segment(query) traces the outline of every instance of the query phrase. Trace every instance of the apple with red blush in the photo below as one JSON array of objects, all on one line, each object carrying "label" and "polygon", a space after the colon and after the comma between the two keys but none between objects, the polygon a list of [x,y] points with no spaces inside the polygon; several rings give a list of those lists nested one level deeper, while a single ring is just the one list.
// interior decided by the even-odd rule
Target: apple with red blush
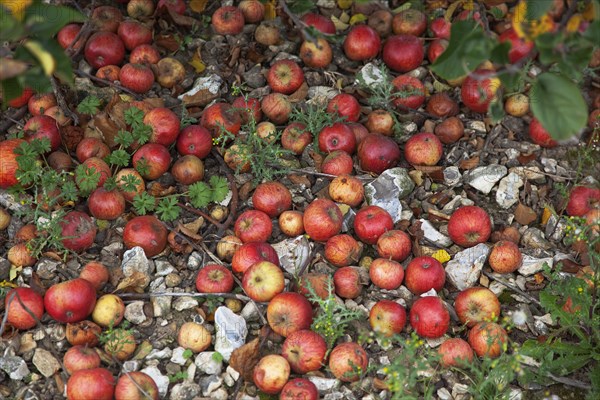
[{"label": "apple with red blush", "polygon": [[383,135],[388,136],[392,136],[394,132],[394,129],[396,122],[394,115],[390,111],[381,109],[377,109],[370,112],[367,116],[367,121],[364,123],[369,132]]},{"label": "apple with red blush", "polygon": [[361,180],[355,176],[347,175],[339,175],[331,181],[328,187],[328,192],[331,199],[336,202],[346,204],[352,207],[356,207],[363,203],[364,197],[364,188]]},{"label": "apple with red blush", "polygon": [[211,20],[211,25],[215,33],[221,35],[236,35],[242,32],[245,23],[244,14],[238,7],[232,6],[221,6],[213,14]]},{"label": "apple with red blush", "polygon": [[105,31],[102,31],[92,34],[85,44],[84,55],[86,60],[92,67],[97,69],[107,65],[120,65],[124,59],[125,53],[125,45],[118,35],[114,33]]},{"label": "apple with red blush", "polygon": [[265,7],[260,1],[256,0],[242,0],[238,6],[242,13],[244,17],[245,23],[255,24],[263,20],[265,12]]},{"label": "apple with red blush", "polygon": [[405,274],[402,265],[398,262],[389,259],[377,258],[370,263],[369,272],[369,276],[373,284],[382,289],[391,290],[397,289],[402,283]]},{"label": "apple with red blush", "polygon": [[423,105],[425,101],[425,89],[423,83],[418,79],[409,75],[400,75],[391,81],[395,88],[393,104],[397,107],[401,107],[413,109],[417,109]]},{"label": "apple with red blush", "polygon": [[345,122],[356,122],[360,119],[361,108],[359,103],[355,96],[345,93],[340,93],[334,97],[328,102],[327,107],[327,113],[335,113],[341,117],[345,117]]},{"label": "apple with red blush", "polygon": [[280,265],[278,255],[274,248],[269,244],[265,242],[252,242],[248,243],[245,243],[238,247],[232,258],[232,270],[237,273],[243,273],[253,265],[261,261],[268,261],[278,266]]},{"label": "apple with red blush", "polygon": [[153,257],[161,253],[166,248],[168,231],[161,221],[153,215],[136,216],[127,222],[123,231],[123,241],[127,250],[137,246],[141,247],[147,257]]},{"label": "apple with red blush", "polygon": [[417,295],[420,295],[432,289],[438,292],[442,289],[445,283],[445,271],[441,263],[433,257],[427,256],[421,256],[413,259],[406,267],[404,281],[406,287],[413,293]]},{"label": "apple with red blush", "polygon": [[324,254],[327,261],[336,267],[342,267],[350,265],[356,265],[360,259],[363,247],[361,243],[356,241],[351,235],[345,234],[339,234],[332,237],[326,242]]},{"label": "apple with red blush", "polygon": [[438,349],[438,353],[440,357],[440,365],[445,368],[456,367],[463,367],[471,364],[474,356],[472,349],[468,342],[460,338],[449,338],[442,343]]},{"label": "apple with red blush", "polygon": [[375,134],[368,134],[359,145],[357,153],[361,169],[366,171],[380,174],[384,171],[397,165],[401,157],[401,153],[397,143],[391,138],[386,136]]},{"label": "apple with red blush", "polygon": [[97,229],[95,224],[89,215],[83,212],[74,210],[68,212],[59,223],[61,229],[62,245],[67,249],[79,253],[83,252],[92,246],[96,237]]},{"label": "apple with red blush", "polygon": [[408,234],[399,230],[389,230],[381,235],[377,241],[376,248],[379,257],[394,260],[392,261],[402,262],[411,254],[412,248],[412,242]]},{"label": "apple with red blush", "polygon": [[237,237],[241,239],[243,243],[254,242],[266,242],[272,234],[272,223],[269,215],[262,211],[258,210],[247,210],[238,216],[234,225],[234,232]]},{"label": "apple with red blush", "polygon": [[[131,168],[124,168],[119,170],[115,176],[115,180],[120,191],[127,202],[133,202],[134,197],[139,194],[143,193],[145,190],[145,183],[141,175],[135,169]],[[132,187],[128,184],[130,182]]]},{"label": "apple with red blush", "polygon": [[384,44],[382,52],[382,59],[387,67],[394,71],[403,73],[411,71],[420,66],[425,56],[425,52],[422,40],[412,35],[403,35],[390,36]]},{"label": "apple with red blush", "polygon": [[122,374],[119,378],[115,387],[115,400],[159,400],[160,396],[159,390],[157,384],[151,376],[141,371],[133,371]]},{"label": "apple with red blush", "polygon": [[266,315],[269,325],[274,332],[284,337],[301,330],[309,329],[312,323],[313,317],[312,307],[306,297],[296,292],[284,292],[276,295],[270,300],[267,309]]},{"label": "apple with red blush", "polygon": [[508,55],[509,61],[512,65],[513,64],[518,62],[524,58],[530,55],[535,45],[533,41],[528,41],[518,36],[514,28],[510,27],[510,28],[501,33],[498,39],[501,43],[504,42],[509,42],[511,45]]},{"label": "apple with red blush", "polygon": [[76,51],[80,49],[86,43],[80,38],[73,44],[79,33],[81,29],[82,25],[80,24],[72,23],[66,25],[60,29],[57,35],[57,41],[62,48],[66,50],[70,45]]},{"label": "apple with red blush", "polygon": [[302,329],[291,333],[287,336],[282,346],[281,351],[282,356],[288,361],[293,371],[298,374],[305,374],[309,372],[319,370],[324,362],[327,351],[327,346],[325,341],[321,335],[308,329]]},{"label": "apple with red blush", "polygon": [[46,110],[57,105],[57,101],[55,95],[52,93],[38,93],[30,97],[28,101],[28,109],[32,116],[43,115]]},{"label": "apple with red blush", "polygon": [[139,148],[132,157],[132,162],[134,167],[140,174],[144,178],[148,180],[156,180],[169,170],[169,167],[172,159],[168,150],[164,145],[156,143],[146,143]]},{"label": "apple with red blush", "polygon": [[301,20],[307,25],[316,29],[322,33],[332,35],[336,33],[335,25],[332,20],[320,14],[309,12],[302,16]]},{"label": "apple with red blush", "polygon": [[448,311],[442,300],[437,297],[431,296],[418,298],[413,304],[409,314],[410,323],[417,334],[421,337],[433,339],[441,337],[447,332],[450,322],[450,316]]},{"label": "apple with red blush", "polygon": [[320,167],[322,173],[338,176],[343,175],[348,175],[352,173],[353,167],[353,161],[351,156],[347,152],[340,150],[335,150],[327,155],[323,160]]},{"label": "apple with red blush", "polygon": [[109,221],[114,220],[121,216],[124,212],[126,207],[126,202],[121,192],[116,189],[109,190],[104,187],[99,187],[91,193],[88,199],[88,209],[93,217],[100,220],[107,220]]},{"label": "apple with red blush", "polygon": [[130,63],[137,64],[156,64],[161,60],[160,54],[156,47],[150,44],[142,44],[135,47],[131,52],[129,58]]},{"label": "apple with red blush", "polygon": [[452,24],[443,17],[437,17],[431,21],[429,28],[434,38],[449,40],[450,38],[451,28]]},{"label": "apple with red blush", "polygon": [[253,300],[259,302],[266,302],[270,301],[277,295],[283,291],[285,287],[284,275],[280,267],[273,263],[268,261],[259,261],[248,268],[244,273],[242,280],[242,287],[247,295]]},{"label": "apple with red blush", "polygon": [[295,400],[299,399],[306,400],[319,400],[319,393],[316,385],[309,380],[304,378],[295,378],[288,381],[284,386],[280,394],[279,400]]},{"label": "apple with red blush", "polygon": [[376,244],[380,236],[387,231],[392,230],[394,223],[389,213],[384,209],[375,205],[372,205],[361,208],[356,214],[353,225],[355,233],[362,242],[373,245]]},{"label": "apple with red blush", "polygon": [[230,104],[224,103],[216,103],[204,109],[201,119],[200,124],[202,126],[211,132],[213,138],[221,136],[223,128],[233,135],[237,135],[241,127],[242,122],[239,114]]},{"label": "apple with red blush", "polygon": [[148,65],[127,63],[119,70],[119,80],[122,86],[138,94],[144,94],[150,90],[154,82],[154,74]]},{"label": "apple with red blush", "polygon": [[178,157],[171,168],[171,174],[176,181],[183,185],[189,185],[201,181],[204,177],[204,163],[197,157],[193,155],[184,155],[186,156]]},{"label": "apple with red blush", "polygon": [[461,88],[461,97],[464,104],[472,111],[479,113],[487,113],[490,104],[496,97],[496,93],[501,84],[499,79],[494,71],[487,69],[477,69],[466,77],[462,83]]},{"label": "apple with red blush", "polygon": [[168,147],[176,141],[180,130],[180,121],[176,114],[168,108],[162,107],[157,107],[146,113],[143,119],[143,123],[151,127],[152,131],[150,138],[150,143],[157,143]]},{"label": "apple with red blush", "polygon": [[381,45],[381,40],[378,33],[374,29],[367,25],[354,25],[347,34],[343,44],[343,49],[345,54],[350,60],[357,61],[365,61],[376,57],[379,52]]},{"label": "apple with red blush", "polygon": [[253,373],[253,381],[257,388],[264,393],[272,395],[280,392],[288,381],[290,373],[290,366],[287,360],[282,356],[274,354],[270,354],[261,358],[254,368]]},{"label": "apple with red blush", "polygon": [[547,148],[553,148],[557,146],[558,142],[552,138],[550,134],[542,125],[536,118],[533,118],[530,123],[528,132],[531,139],[534,143],[542,147]]},{"label": "apple with red blush", "polygon": [[262,182],[257,186],[252,196],[252,203],[254,208],[267,214],[271,218],[278,217],[282,212],[290,209],[292,205],[292,196],[288,188],[279,182],[274,181]]},{"label": "apple with red blush", "polygon": [[497,296],[489,289],[482,287],[471,287],[461,291],[455,299],[454,307],[461,323],[466,324],[467,327],[473,327],[477,322],[489,321],[499,317],[501,310],[500,303]]},{"label": "apple with red blush", "polygon": [[323,38],[317,38],[316,41],[312,41],[308,40],[303,42],[299,50],[299,56],[304,64],[309,68],[320,69],[326,68],[331,62],[333,58],[333,51],[328,41]]},{"label": "apple with red blush", "polygon": [[307,130],[305,125],[299,122],[293,122],[285,127],[281,136],[281,144],[284,149],[289,150],[299,156],[304,150],[313,140],[312,134]]},{"label": "apple with red blush", "polygon": [[392,30],[395,35],[406,35],[421,36],[425,31],[427,27],[427,18],[424,13],[414,8],[410,8],[401,11],[394,16],[392,22]]},{"label": "apple with red blush", "polygon": [[110,154],[110,149],[101,139],[94,137],[88,137],[82,139],[77,145],[75,153],[78,161],[82,163],[89,158],[94,157],[103,159]]},{"label": "apple with red blush", "polygon": [[315,199],[308,205],[304,211],[303,219],[305,230],[312,240],[324,242],[339,233],[342,229],[343,217],[342,213],[338,206],[333,201],[326,199]]},{"label": "apple with red blush", "polygon": [[261,108],[265,116],[274,123],[278,125],[283,124],[287,122],[292,111],[292,105],[287,96],[281,93],[270,93],[262,98],[261,103]]},{"label": "apple with red blush", "polygon": [[182,15],[185,13],[186,9],[186,4],[185,0],[159,0],[157,5],[157,9],[159,10],[165,8],[177,14]]},{"label": "apple with red blush", "polygon": [[343,382],[354,382],[359,380],[366,371],[368,366],[368,356],[364,349],[356,342],[346,342],[338,345],[332,350],[329,356],[329,361],[328,366],[334,377]]},{"label": "apple with red blush", "polygon": [[52,285],[46,292],[44,296],[44,307],[47,313],[55,320],[64,323],[69,323],[78,322],[89,316],[92,312],[96,303],[96,291],[93,285],[85,279],[80,278],[77,278]]},{"label": "apple with red blush", "polygon": [[448,223],[448,234],[454,243],[463,247],[471,247],[487,241],[491,235],[492,227],[491,220],[488,213],[480,207],[474,206],[463,206],[456,210],[451,216]]},{"label": "apple with red blush", "polygon": [[117,32],[119,25],[123,19],[123,15],[119,9],[115,7],[105,5],[94,8],[91,15],[91,21],[95,31],[105,31],[115,33]]},{"label": "apple with red blush", "polygon": [[330,126],[325,127],[318,133],[318,140],[319,150],[324,153],[329,153],[338,150],[344,151],[350,155],[354,153],[356,149],[356,138],[351,128],[345,124],[337,122]]},{"label": "apple with red blush", "polygon": [[505,240],[500,240],[494,244],[488,258],[488,263],[493,271],[501,274],[512,273],[522,266],[522,254],[517,244],[511,241]]},{"label": "apple with red blush", "polygon": [[303,217],[303,213],[299,211],[293,210],[286,210],[279,215],[278,221],[278,225],[281,231],[286,235],[290,237],[295,237],[301,235],[305,232],[304,227]]},{"label": "apple with red blush", "polygon": [[117,32],[118,35],[122,41],[126,49],[130,51],[143,44],[152,44],[152,30],[145,25],[137,21],[131,20],[127,20],[120,23]]},{"label": "apple with red blush", "polygon": [[570,191],[568,202],[565,210],[569,216],[582,217],[592,210],[600,207],[600,189],[586,186],[576,186]]},{"label": "apple with red blush", "polygon": [[113,400],[115,389],[115,379],[109,370],[102,368],[94,368],[75,371],[67,381],[66,396],[67,400],[79,400],[83,399],[106,400]]},{"label": "apple with red blush", "polygon": [[432,133],[426,132],[421,132],[410,137],[405,144],[404,152],[405,158],[410,165],[417,166],[434,166],[439,162],[443,154],[443,146],[439,138]]},{"label": "apple with red blush", "polygon": [[335,292],[340,298],[353,299],[359,296],[362,291],[362,287],[360,273],[356,267],[346,266],[347,267],[342,267],[336,270],[333,276],[333,280]]},{"label": "apple with red blush", "polygon": [[24,106],[27,105],[29,99],[33,96],[34,92],[33,88],[25,87],[20,95],[8,101],[8,106],[15,108],[19,108]]},{"label": "apple with red blush", "polygon": [[368,129],[362,124],[353,122],[350,122],[346,124],[351,128],[355,135],[358,147],[364,138],[370,133]]},{"label": "apple with red blush", "polygon": [[99,262],[95,261],[91,261],[84,265],[79,274],[79,277],[88,281],[93,285],[96,290],[101,290],[108,281],[110,276],[109,272],[106,266]]},{"label": "apple with red blush", "polygon": [[430,43],[427,49],[427,58],[432,65],[438,58],[441,54],[445,52],[449,44],[448,40],[444,39],[436,39]]},{"label": "apple with red blush", "polygon": [[204,127],[200,125],[189,125],[182,129],[176,139],[176,147],[180,155],[193,155],[201,159],[206,158],[210,152],[213,146],[211,133]]},{"label": "apple with red blush", "polygon": [[[42,317],[44,313],[44,300],[42,296],[31,288],[25,287],[19,287],[14,289],[9,290],[5,297],[4,302],[5,306],[4,309],[7,314],[7,322],[17,329],[25,330],[33,328]],[[28,313],[30,312],[36,317],[34,318]]]},{"label": "apple with red blush", "polygon": [[233,274],[225,266],[218,264],[206,264],[199,272],[195,280],[196,289],[201,293],[228,293],[233,289],[234,283]]},{"label": "apple with red blush", "polygon": [[92,348],[81,345],[76,345],[67,350],[63,357],[63,363],[65,370],[68,374],[72,374],[76,371],[81,370],[97,368],[101,367],[101,359],[97,352]]},{"label": "apple with red blush", "polygon": [[282,59],[273,63],[269,69],[266,76],[267,82],[273,91],[289,95],[293,93],[300,88],[304,81],[304,74],[301,67],[294,61],[287,59]]},{"label": "apple with red blush", "polygon": [[374,332],[381,334],[388,337],[398,334],[403,330],[406,323],[407,317],[405,308],[400,304],[394,301],[384,299],[377,302],[371,309],[369,315],[369,323]]},{"label": "apple with red blush", "polygon": [[468,335],[468,342],[477,356],[481,357],[498,358],[504,351],[504,347],[508,340],[508,336],[505,329],[499,324],[492,322],[480,322],[471,328]]},{"label": "apple with red blush", "polygon": [[50,144],[50,151],[55,151],[61,146],[61,135],[56,120],[50,116],[42,115],[37,115],[28,120],[23,127],[26,140],[30,142],[31,140],[44,138],[49,140]]},{"label": "apple with red blush", "polygon": [[241,120],[243,124],[247,123],[253,118],[255,122],[261,121],[262,117],[262,112],[259,99],[254,97],[250,97],[238,96],[232,101],[232,106],[237,109],[240,114]]},{"label": "apple with red blush", "polygon": [[434,133],[443,144],[453,144],[464,136],[464,125],[462,121],[457,117],[453,116],[445,119],[434,128]]}]

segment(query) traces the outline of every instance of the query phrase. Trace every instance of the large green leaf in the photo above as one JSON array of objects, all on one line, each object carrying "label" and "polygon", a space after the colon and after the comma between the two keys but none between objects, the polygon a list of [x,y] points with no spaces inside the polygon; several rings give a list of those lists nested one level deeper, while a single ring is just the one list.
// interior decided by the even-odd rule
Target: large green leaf
[{"label": "large green leaf", "polygon": [[531,109],[534,115],[554,139],[560,140],[568,138],[578,133],[586,124],[588,116],[588,108],[580,90],[573,82],[562,76],[551,73],[543,73],[537,77],[536,81],[533,83],[530,95]]},{"label": "large green leaf", "polygon": [[8,9],[0,5],[0,39],[3,41],[14,41],[22,37],[24,33],[22,25],[15,19]]},{"label": "large green leaf", "polygon": [[26,25],[30,34],[42,38],[50,38],[57,34],[60,29],[67,24],[73,22],[85,22],[86,16],[71,7],[61,6],[57,6],[36,2],[27,8],[25,20]]},{"label": "large green leaf", "polygon": [[526,0],[527,7],[526,18],[528,20],[537,20],[549,11],[553,4],[553,0]]},{"label": "large green leaf", "polygon": [[491,51],[494,45],[493,41],[485,35],[483,29],[478,23],[473,20],[457,21],[452,24],[450,42],[447,49],[440,55],[431,68],[436,74],[445,79],[450,80],[459,78],[466,75],[471,72],[480,64],[484,61],[490,58]]},{"label": "large green leaf", "polygon": [[55,76],[63,82],[69,84],[71,87],[74,83],[74,78],[72,70],[71,58],[67,57],[62,47],[55,41],[55,40],[52,39],[45,41],[45,47],[49,53],[51,53],[56,61],[56,65]]}]

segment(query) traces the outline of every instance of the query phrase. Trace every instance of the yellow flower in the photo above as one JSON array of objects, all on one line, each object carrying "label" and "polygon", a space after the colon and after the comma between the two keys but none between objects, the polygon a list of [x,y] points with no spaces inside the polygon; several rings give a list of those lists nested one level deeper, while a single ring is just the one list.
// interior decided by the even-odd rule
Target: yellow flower
[{"label": "yellow flower", "polygon": [[544,33],[551,31],[554,27],[554,23],[551,17],[547,14],[545,14],[536,20],[531,20],[527,18],[527,1],[521,0],[515,9],[512,18],[512,26],[519,37],[529,41]]},{"label": "yellow flower", "polygon": [[581,23],[583,20],[583,18],[581,14],[574,14],[569,20],[566,26],[566,31],[570,33],[576,32],[579,28]]},{"label": "yellow flower", "polygon": [[14,17],[20,21],[23,19],[26,8],[31,4],[33,0],[0,0],[0,5],[8,9]]}]

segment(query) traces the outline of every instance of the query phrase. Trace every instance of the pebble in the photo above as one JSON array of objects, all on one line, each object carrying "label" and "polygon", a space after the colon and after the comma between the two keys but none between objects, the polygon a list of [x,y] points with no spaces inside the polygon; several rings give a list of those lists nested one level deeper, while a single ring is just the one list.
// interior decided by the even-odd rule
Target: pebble
[{"label": "pebble", "polygon": [[200,385],[195,383],[187,382],[182,382],[174,385],[171,391],[169,398],[171,400],[188,400],[196,398],[200,395],[202,391]]},{"label": "pebble", "polygon": [[240,377],[240,373],[236,370],[230,366],[227,366],[227,368],[225,372],[222,376],[223,376],[224,382],[227,386],[231,387],[235,385],[235,383],[239,378]]},{"label": "pebble", "polygon": [[[154,296],[150,298],[153,309],[154,317],[165,317],[171,315],[171,305],[173,298],[172,296]],[[151,292],[172,292],[172,289],[167,289],[164,287],[158,287],[157,290],[151,290]]]},{"label": "pebble", "polygon": [[29,332],[27,332],[22,335],[20,339],[20,343],[18,351],[19,354],[23,354],[33,350],[37,347],[37,343],[34,339],[33,337],[33,333]]},{"label": "pebble", "polygon": [[27,364],[23,358],[14,356],[5,356],[0,358],[0,369],[7,373],[11,380],[22,380],[30,374]]},{"label": "pebble", "polygon": [[123,372],[129,372],[138,371],[140,368],[142,364],[141,360],[128,360],[123,362],[123,364],[122,368]]},{"label": "pebble", "polygon": [[259,319],[259,311],[255,303],[253,302],[249,302],[248,301],[241,311],[240,315],[248,322],[252,322],[260,320]]},{"label": "pebble", "polygon": [[463,181],[484,194],[489,194],[497,182],[507,174],[507,168],[502,165],[495,164],[487,166],[479,167],[466,172],[463,176]]},{"label": "pebble", "polygon": [[449,186],[456,186],[460,184],[462,180],[462,176],[457,166],[450,166],[452,167],[445,168],[443,172],[444,179],[444,183]]},{"label": "pebble", "polygon": [[155,382],[158,388],[159,392],[161,398],[165,397],[168,391],[169,384],[170,382],[168,377],[162,374],[162,372],[155,366],[148,366],[140,371],[143,372],[150,376]]},{"label": "pebble", "polygon": [[484,121],[472,120],[474,121],[469,121],[466,125],[466,129],[471,129],[476,131],[484,133],[487,132],[486,126]]},{"label": "pebble", "polygon": [[546,239],[544,233],[540,229],[533,227],[529,227],[523,234],[521,240],[521,244],[525,247],[531,249],[539,249],[548,250],[552,249],[553,245]]},{"label": "pebble", "polygon": [[199,269],[203,262],[203,258],[201,254],[199,252],[195,251],[189,255],[187,262],[187,269],[192,270],[190,271],[195,271]]},{"label": "pebble", "polygon": [[141,324],[147,320],[147,318],[144,312],[144,301],[138,300],[130,303],[126,305],[124,313],[124,318],[133,324],[137,325]]},{"label": "pebble", "polygon": [[54,278],[56,274],[57,269],[60,264],[61,263],[47,258],[42,258],[36,265],[36,271],[38,275],[41,279],[49,280]]},{"label": "pebble", "polygon": [[525,184],[519,175],[513,172],[511,172],[505,177],[501,179],[496,194],[496,201],[501,208],[508,209],[519,201],[519,189]]},{"label": "pebble", "polygon": [[548,220],[546,224],[545,231],[545,236],[554,241],[558,242],[562,240],[566,233],[567,223],[564,218],[558,218],[556,215],[552,214]]},{"label": "pebble", "polygon": [[553,265],[553,257],[544,258],[540,258],[542,259],[532,257],[524,254],[523,257],[523,261],[522,266],[517,270],[521,275],[528,276],[532,275],[543,270],[545,264],[547,263],[551,269]]},{"label": "pebble", "polygon": [[222,361],[215,357],[216,352],[207,351],[209,352],[203,352],[198,354],[195,359],[194,362],[198,369],[205,374],[212,375],[217,374],[221,374],[223,364]]},{"label": "pebble", "polygon": [[377,85],[382,83],[384,79],[384,75],[379,67],[372,63],[368,63],[363,66],[361,70],[357,73],[356,78],[357,76],[356,83],[360,85],[371,86]]},{"label": "pebble", "polygon": [[322,394],[333,390],[338,388],[342,383],[338,379],[326,378],[315,376],[308,376],[307,378],[317,387],[318,391]]},{"label": "pebble", "polygon": [[173,288],[178,287],[182,280],[182,278],[179,274],[175,273],[170,273],[164,277],[165,286],[169,288]]},{"label": "pebble", "polygon": [[539,167],[535,166],[527,167],[523,166],[514,167],[509,169],[509,173],[512,172],[518,175],[523,179],[526,179],[534,183],[544,183],[546,180],[545,176],[542,172]]},{"label": "pebble", "polygon": [[215,319],[216,337],[214,346],[215,350],[219,352],[223,357],[228,362],[232,352],[244,344],[248,331],[245,319],[242,317],[234,313],[227,307],[222,306],[217,308],[214,318]]},{"label": "pebble", "polygon": [[424,219],[420,219],[421,225],[421,229],[423,232],[426,239],[433,244],[438,247],[448,247],[453,244],[452,240],[447,236],[439,232],[428,220]]},{"label": "pebble", "polygon": [[199,381],[203,396],[209,396],[215,391],[221,387],[223,383],[223,379],[217,375],[211,375],[203,377]]},{"label": "pebble", "polygon": [[182,311],[192,309],[198,306],[198,301],[196,298],[189,296],[184,296],[180,297],[177,297],[174,301],[173,299],[172,307],[177,311]]},{"label": "pebble", "polygon": [[156,260],[155,262],[156,272],[155,276],[165,276],[171,273],[175,272],[175,268],[168,262],[163,260]]},{"label": "pebble", "polygon": [[375,180],[364,186],[366,200],[368,204],[380,206],[390,213],[394,222],[400,221],[402,208],[400,201],[409,195],[413,190],[415,186],[414,182],[410,177],[407,170],[403,168],[392,168],[385,171]]},{"label": "pebble", "polygon": [[220,388],[210,394],[212,395],[210,396],[211,400],[227,400],[229,395],[226,389],[222,388]]},{"label": "pebble", "polygon": [[490,248],[485,243],[481,243],[473,247],[468,248],[456,254],[453,259],[448,262],[446,266],[446,274],[450,282],[460,291],[473,286],[478,282],[484,263],[485,263],[490,252]]},{"label": "pebble", "polygon": [[46,350],[41,348],[37,348],[34,353],[32,361],[33,364],[36,368],[44,377],[48,378],[55,374],[61,367],[60,363],[50,352]]},{"label": "pebble", "polygon": [[146,256],[143,249],[138,246],[136,246],[131,249],[124,252],[121,267],[126,278],[129,277],[136,273],[143,275],[145,279],[140,287],[146,288],[150,282],[150,277],[154,270],[154,265]]},{"label": "pebble", "polygon": [[152,349],[148,355],[146,357],[147,360],[151,360],[155,359],[158,360],[162,360],[171,358],[173,351],[169,347],[165,347],[165,348],[160,350],[158,349]]},{"label": "pebble", "polygon": [[543,156],[540,160],[541,164],[544,166],[544,170],[545,172],[555,174],[557,171],[557,167],[558,163],[557,160],[552,159],[544,157]]}]

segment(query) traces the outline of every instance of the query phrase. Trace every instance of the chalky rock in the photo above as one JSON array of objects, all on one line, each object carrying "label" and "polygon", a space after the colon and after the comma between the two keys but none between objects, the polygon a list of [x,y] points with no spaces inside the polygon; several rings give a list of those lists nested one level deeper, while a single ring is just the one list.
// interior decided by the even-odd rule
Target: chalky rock
[{"label": "chalky rock", "polygon": [[196,383],[188,382],[183,382],[173,386],[172,390],[171,388],[169,399],[172,400],[185,400],[192,399],[196,398],[201,395],[202,390],[200,386]]},{"label": "chalky rock", "polygon": [[198,306],[198,301],[196,298],[189,296],[181,296],[183,297],[179,297],[174,300],[172,306],[175,310],[180,311],[189,310],[187,309],[192,309]]},{"label": "chalky rock", "polygon": [[214,348],[223,356],[224,360],[229,361],[232,351],[244,345],[248,331],[245,319],[242,317],[234,313],[228,307],[220,306],[216,311],[214,316],[216,331],[216,336]]},{"label": "chalky rock", "polygon": [[554,261],[552,257],[544,258],[536,258],[523,254],[523,261],[522,265],[518,270],[519,273],[525,276],[529,276],[534,274],[543,270],[545,264],[552,268]]},{"label": "chalky rock", "polygon": [[566,233],[567,223],[564,218],[558,218],[556,215],[552,214],[548,220],[546,224],[545,231],[545,236],[552,240],[557,242],[562,240]]},{"label": "chalky rock", "polygon": [[61,368],[61,364],[49,351],[41,348],[37,348],[34,353],[32,361],[33,364],[36,368],[44,377],[48,378],[52,376]]},{"label": "chalky rock", "polygon": [[552,250],[553,246],[545,237],[544,232],[537,228],[531,227],[526,230],[523,234],[521,240],[521,244],[526,248],[533,249]]},{"label": "chalky rock", "polygon": [[0,369],[4,371],[8,375],[11,380],[22,380],[30,374],[27,364],[23,358],[14,356],[6,356],[4,357],[0,357]]},{"label": "chalky rock", "polygon": [[308,379],[317,387],[318,391],[322,394],[336,389],[342,384],[338,379],[326,378],[315,376],[307,376],[307,380]]},{"label": "chalky rock", "polygon": [[528,167],[523,166],[514,167],[510,168],[509,172],[514,173],[518,175],[523,179],[535,183],[544,183],[546,180],[544,173],[540,169],[540,168],[536,166]]},{"label": "chalky rock", "polygon": [[495,164],[487,166],[478,167],[465,173],[462,179],[472,187],[485,194],[489,194],[497,182],[507,174],[507,168],[502,165]]},{"label": "chalky rock", "polygon": [[386,210],[391,216],[395,223],[401,219],[402,206],[400,201],[411,193],[415,186],[406,169],[402,168],[392,168],[385,171],[375,180],[364,187],[365,191],[365,197],[369,205],[376,205]]},{"label": "chalky rock", "polygon": [[307,101],[308,104],[322,104],[327,102],[338,94],[339,94],[339,90],[326,86],[313,86],[308,89],[307,97],[311,100]]},{"label": "chalky rock", "polygon": [[452,167],[445,168],[443,172],[444,179],[444,183],[449,186],[455,186],[459,184],[462,180],[462,175],[461,175],[458,167],[456,166],[450,166]]},{"label": "chalky rock", "polygon": [[296,237],[287,239],[272,245],[278,255],[281,266],[284,270],[293,275],[297,273],[304,263],[308,262],[311,252],[313,244],[303,235]]},{"label": "chalky rock", "polygon": [[144,312],[144,302],[140,300],[134,301],[125,306],[124,317],[125,319],[135,325],[141,324],[147,320],[147,318]]},{"label": "chalky rock", "polygon": [[162,373],[157,366],[149,366],[141,370],[152,378],[156,384],[158,388],[160,397],[163,398],[167,395],[169,384],[170,382],[168,377],[162,374]]},{"label": "chalky rock", "polygon": [[223,383],[223,378],[217,375],[209,375],[211,376],[206,376],[200,379],[200,384],[202,391],[202,396],[209,396],[212,398],[211,394],[221,387]]},{"label": "chalky rock", "polygon": [[215,356],[216,352],[207,351],[198,354],[194,361],[195,364],[202,373],[210,375],[221,374],[223,364],[221,359]]},{"label": "chalky rock", "polygon": [[195,82],[191,90],[178,96],[178,99],[182,101],[185,104],[190,104],[203,103],[207,104],[218,96],[220,87],[223,83],[223,79],[217,74],[211,74],[213,75],[198,78]]},{"label": "chalky rock", "polygon": [[384,82],[385,78],[383,73],[379,67],[372,63],[368,63],[357,73],[356,78],[356,83],[360,85],[371,86],[376,86],[381,84]]},{"label": "chalky rock", "polygon": [[424,219],[420,219],[421,225],[421,230],[423,231],[425,239],[431,243],[438,247],[450,247],[453,243],[451,239],[447,236],[439,232],[428,220]]},{"label": "chalky rock", "polygon": [[186,349],[182,347],[177,347],[172,350],[172,354],[170,360],[171,362],[176,364],[179,365],[185,365],[187,361],[187,357],[186,359],[185,354]]},{"label": "chalky rock", "polygon": [[508,209],[519,201],[519,189],[525,184],[519,175],[513,172],[511,172],[505,177],[501,179],[496,194],[496,201],[501,208]]},{"label": "chalky rock", "polygon": [[490,248],[485,243],[481,243],[473,247],[468,248],[456,254],[452,260],[447,263],[446,268],[446,275],[448,279],[459,291],[474,286],[478,281],[483,267],[490,252]]},{"label": "chalky rock", "polygon": [[146,288],[150,282],[150,277],[154,270],[154,265],[152,261],[147,258],[142,247],[136,246],[131,249],[124,252],[121,267],[125,277],[129,277],[136,273],[138,273],[144,276],[143,283],[139,286]]}]

